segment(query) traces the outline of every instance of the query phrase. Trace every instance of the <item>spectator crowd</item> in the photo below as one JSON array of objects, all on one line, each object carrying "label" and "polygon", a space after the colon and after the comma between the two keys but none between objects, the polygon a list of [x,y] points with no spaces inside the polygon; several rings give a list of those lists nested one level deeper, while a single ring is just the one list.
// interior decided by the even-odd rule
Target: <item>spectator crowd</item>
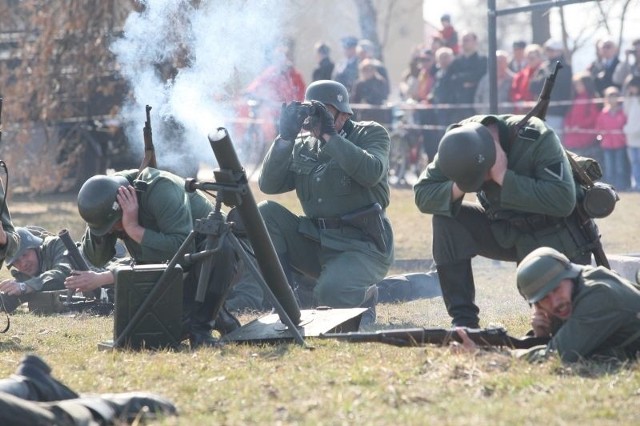
[{"label": "spectator crowd", "polygon": [[[547,77],[552,73],[557,62],[562,63],[545,120],[556,132],[567,149],[597,159],[603,167],[606,181],[621,191],[640,189],[640,38],[633,40],[632,47],[621,54],[617,43],[609,37],[596,42],[594,59],[585,70],[572,70],[567,48],[560,40],[550,39],[541,45],[520,40],[513,42],[510,50],[496,50],[498,113],[527,113],[535,103]],[[330,46],[320,39],[314,47],[317,63],[310,77],[310,82],[330,79],[340,82],[348,89],[357,119],[377,121],[384,124],[392,131],[399,115],[391,112],[399,109],[404,110],[403,118],[408,120],[413,130],[406,136],[417,139],[426,159],[432,159],[447,126],[473,114],[489,113],[489,76],[487,72],[487,56],[481,52],[477,33],[470,31],[456,31],[450,15],[441,16],[441,27],[429,40],[414,47],[400,82],[391,82],[378,45],[368,40],[349,35],[341,39],[341,58],[334,60]],[[248,87],[248,91],[273,89],[268,97],[278,104],[268,122],[273,123],[279,112],[280,103],[300,99],[305,84],[301,73],[295,69],[290,49],[286,49],[279,62],[268,69]],[[400,103],[388,103],[392,94],[399,95]],[[275,135],[272,128],[266,140]]]}]

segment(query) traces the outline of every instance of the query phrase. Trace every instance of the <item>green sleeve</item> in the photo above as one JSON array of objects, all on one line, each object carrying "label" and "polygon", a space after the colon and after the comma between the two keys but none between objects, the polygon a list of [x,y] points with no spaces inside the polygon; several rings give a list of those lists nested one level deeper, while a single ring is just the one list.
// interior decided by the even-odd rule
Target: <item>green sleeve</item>
[{"label": "green sleeve", "polygon": [[0,204],[4,205],[0,218],[3,229],[6,233],[7,241],[5,245],[0,247],[0,267],[4,259],[8,257],[11,258],[17,251],[19,244],[19,236],[15,231],[7,205],[4,203],[5,199],[4,188],[3,190],[2,180],[0,180]]},{"label": "green sleeve", "polygon": [[339,135],[335,135],[326,142],[322,150],[338,163],[341,169],[349,176],[364,187],[370,188],[378,184],[388,174],[390,141],[387,131],[381,125],[370,125],[363,130],[353,142]]},{"label": "green sleeve", "polygon": [[258,181],[260,190],[266,194],[278,194],[288,192],[295,188],[294,175],[290,170],[290,166],[292,162],[292,154],[294,143],[280,138],[277,138],[273,143],[264,159]]},{"label": "green sleeve", "polygon": [[535,149],[530,153],[533,159],[533,170],[525,175],[508,169],[505,175],[501,192],[500,204],[501,208],[560,217],[565,217],[571,214],[575,206],[576,195],[574,182],[570,166],[564,150],[554,132],[546,131],[536,143]]},{"label": "green sleeve", "polygon": [[452,190],[453,182],[443,175],[438,165],[438,155],[436,154],[434,161],[430,163],[420,176],[417,182],[414,186],[414,196],[415,204],[422,213],[436,214],[446,216],[453,216],[459,208],[462,202],[462,198],[452,203]]},{"label": "green sleeve", "polygon": [[[140,204],[141,213],[138,213],[140,217],[149,217],[155,222],[152,227],[142,221],[140,223],[145,229],[140,246],[140,251],[137,255],[136,261],[146,263],[163,262],[169,260],[174,256],[193,228],[193,220],[189,201],[185,190],[172,180],[165,178],[159,178],[149,190],[143,194]],[[195,243],[193,243],[190,252],[195,249]]]},{"label": "green sleeve", "polygon": [[619,307],[615,302],[612,292],[603,286],[595,286],[590,289],[588,298],[584,297],[571,316],[558,331],[549,344],[551,348],[556,350],[564,362],[575,362],[592,354],[611,336],[613,332],[621,327],[626,320],[626,316],[619,311]]}]

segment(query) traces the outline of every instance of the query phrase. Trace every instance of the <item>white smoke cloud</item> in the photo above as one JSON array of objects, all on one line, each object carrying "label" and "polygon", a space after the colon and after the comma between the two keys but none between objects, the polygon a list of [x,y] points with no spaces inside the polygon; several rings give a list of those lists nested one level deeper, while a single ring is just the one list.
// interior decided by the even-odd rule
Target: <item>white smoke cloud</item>
[{"label": "white smoke cloud", "polygon": [[[265,55],[281,37],[280,12],[281,2],[265,0],[237,1],[204,1],[194,8],[188,0],[146,0],[144,11],[131,13],[125,24],[123,37],[115,41],[111,46],[124,77],[132,88],[132,97],[122,109],[123,120],[127,122],[127,137],[135,150],[141,153],[143,148],[142,128],[145,120],[145,105],[152,105],[151,115],[154,141],[159,165],[186,174],[193,172],[193,161],[215,162],[206,135],[221,126],[228,128],[233,139],[233,134],[228,119],[234,116],[234,106],[227,96],[237,81],[246,81],[247,76],[253,76],[266,66]],[[158,63],[173,63],[175,58],[184,56],[185,51],[189,55],[173,78],[168,79],[158,71]],[[172,121],[179,124],[185,131],[181,132],[171,131],[171,126],[160,125]]]}]

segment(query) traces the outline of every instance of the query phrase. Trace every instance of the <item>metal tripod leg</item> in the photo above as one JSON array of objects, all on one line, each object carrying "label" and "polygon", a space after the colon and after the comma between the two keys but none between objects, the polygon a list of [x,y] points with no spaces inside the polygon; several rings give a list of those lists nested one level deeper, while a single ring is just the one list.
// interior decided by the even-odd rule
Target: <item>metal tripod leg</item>
[{"label": "metal tripod leg", "polygon": [[297,343],[304,347],[308,347],[303,337],[300,333],[298,329],[280,303],[277,299],[248,254],[245,249],[234,234],[230,233],[228,235],[234,247],[241,257],[245,264],[250,270],[253,276],[263,289],[272,304],[278,313],[280,320],[288,327]]}]

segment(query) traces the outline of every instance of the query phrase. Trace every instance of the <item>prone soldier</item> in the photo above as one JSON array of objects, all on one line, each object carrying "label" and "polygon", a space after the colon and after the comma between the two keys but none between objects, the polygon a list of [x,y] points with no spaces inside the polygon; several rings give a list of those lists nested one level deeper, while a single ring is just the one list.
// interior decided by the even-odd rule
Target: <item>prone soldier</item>
[{"label": "prone soldier", "polygon": [[45,236],[41,238],[33,233],[27,227],[17,227],[16,232],[20,238],[18,249],[11,257],[6,259],[7,268],[11,268],[13,279],[3,280],[0,284],[0,291],[2,291],[3,304],[0,308],[9,313],[13,312],[19,305],[27,301],[37,292],[61,290],[65,290],[64,281],[71,273],[71,267],[65,251],[65,246],[58,236]]},{"label": "prone soldier", "polygon": [[[533,251],[522,260],[517,270],[517,284],[519,292],[534,307],[531,322],[535,337],[551,337],[549,344],[515,352],[516,356],[535,361],[557,354],[563,362],[575,362],[588,358],[612,358],[622,360],[635,359],[640,350],[640,288],[603,266],[594,267],[572,263],[565,255],[550,247],[542,247]],[[465,337],[465,330],[458,330],[458,334],[463,338],[465,349],[475,349],[475,344]]]}]

